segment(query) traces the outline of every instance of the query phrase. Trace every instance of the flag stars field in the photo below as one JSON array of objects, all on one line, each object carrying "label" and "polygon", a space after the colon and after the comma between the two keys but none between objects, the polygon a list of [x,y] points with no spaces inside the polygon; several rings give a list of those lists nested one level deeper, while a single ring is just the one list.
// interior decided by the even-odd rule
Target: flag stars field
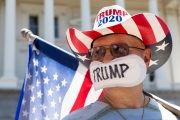
[{"label": "flag stars field", "polygon": [[32,76],[29,72],[26,76],[26,79],[29,80],[30,80]]},{"label": "flag stars field", "polygon": [[58,115],[56,111],[53,115],[54,115],[54,119],[57,120],[58,120],[59,113]]},{"label": "flag stars field", "polygon": [[41,83],[38,78],[36,81],[36,87],[39,87],[39,84]]},{"label": "flag stars field", "polygon": [[59,84],[56,86],[56,90],[57,92],[60,91],[60,85]]},{"label": "flag stars field", "polygon": [[43,94],[41,91],[41,89],[38,93],[37,91],[37,97],[41,98]]},{"label": "flag stars field", "polygon": [[44,116],[44,120],[50,120],[50,119],[47,114],[45,118]]},{"label": "flag stars field", "polygon": [[22,105],[26,105],[25,104],[27,101],[26,102],[25,98],[23,98],[22,103]]},{"label": "flag stars field", "polygon": [[44,84],[48,84],[49,82],[49,78],[47,77],[45,78],[44,79]]},{"label": "flag stars field", "polygon": [[51,107],[55,108],[56,102],[54,100],[50,102],[51,106]]},{"label": "flag stars field", "polygon": [[53,80],[58,80],[58,76],[56,72],[53,76]]},{"label": "flag stars field", "polygon": [[61,97],[62,96],[58,97],[58,100],[60,104],[61,102]]},{"label": "flag stars field", "polygon": [[45,111],[47,108],[48,107],[44,104],[41,104],[43,105],[39,105],[41,106],[41,111],[42,109],[45,113]]},{"label": "flag stars field", "polygon": [[51,87],[48,91],[48,96],[52,96],[53,92],[51,89]]},{"label": "flag stars field", "polygon": [[32,113],[35,113],[36,112],[36,108],[35,105],[32,109]]},{"label": "flag stars field", "polygon": [[37,62],[39,61],[34,58],[33,61],[33,65],[38,67],[39,62]]},{"label": "flag stars field", "polygon": [[28,85],[28,90],[29,90],[33,91],[34,87],[33,85]]},{"label": "flag stars field", "polygon": [[36,78],[38,75],[38,71],[36,71],[35,74]]},{"label": "flag stars field", "polygon": [[62,82],[62,86],[64,86],[65,87],[67,83],[68,82],[64,79],[64,80],[60,82]]},{"label": "flag stars field", "polygon": [[41,67],[41,72],[42,72],[46,73],[47,69],[45,65],[43,66],[45,67]]},{"label": "flag stars field", "polygon": [[30,97],[30,101],[33,102],[35,101],[35,96],[34,95]]},{"label": "flag stars field", "polygon": [[29,113],[28,112],[26,109],[24,112],[23,110],[23,116],[26,117],[27,117]]}]

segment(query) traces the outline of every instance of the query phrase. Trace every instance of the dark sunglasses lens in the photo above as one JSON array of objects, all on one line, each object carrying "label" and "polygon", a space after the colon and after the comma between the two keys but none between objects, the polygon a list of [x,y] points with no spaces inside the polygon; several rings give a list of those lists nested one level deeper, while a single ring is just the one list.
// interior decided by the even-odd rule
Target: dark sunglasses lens
[{"label": "dark sunglasses lens", "polygon": [[118,57],[125,56],[129,54],[129,49],[127,44],[122,43],[120,44],[115,44],[111,45],[110,49],[111,53],[114,57]]},{"label": "dark sunglasses lens", "polygon": [[95,47],[91,49],[91,52],[92,60],[97,60],[101,61],[103,58],[106,52],[106,49],[102,46],[98,46],[100,47]]}]

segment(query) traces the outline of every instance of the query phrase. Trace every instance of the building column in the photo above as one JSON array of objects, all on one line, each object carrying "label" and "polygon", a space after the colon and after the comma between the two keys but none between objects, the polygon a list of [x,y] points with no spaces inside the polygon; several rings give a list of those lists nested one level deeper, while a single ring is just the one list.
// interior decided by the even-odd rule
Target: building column
[{"label": "building column", "polygon": [[90,30],[91,28],[91,21],[90,6],[90,1],[88,0],[81,0],[81,29],[82,31],[86,30]]},{"label": "building column", "polygon": [[44,0],[44,39],[52,43],[53,44],[55,43],[54,32],[54,0]]},{"label": "building column", "polygon": [[[178,20],[180,26],[180,4],[178,7],[178,16],[179,22]],[[180,31],[179,32],[180,34]]]},{"label": "building column", "polygon": [[125,9],[125,1],[123,0],[116,0],[116,5],[119,5]]},{"label": "building column", "polygon": [[148,6],[149,12],[154,14],[158,15],[158,0],[148,0]]},{"label": "building column", "polygon": [[5,25],[4,42],[4,60],[3,71],[3,75],[0,79],[0,87],[3,88],[10,88],[17,87],[17,78],[15,74],[15,62],[16,40],[16,29],[15,31],[16,23],[16,0],[5,0]]},{"label": "building column", "polygon": [[179,63],[180,59],[180,55],[178,53],[180,50],[180,34],[179,36],[180,30],[179,26],[180,24],[178,16],[177,9],[169,9],[166,11],[167,17],[166,17],[169,28],[173,39],[173,47],[171,57],[172,73],[172,84],[173,84],[175,88],[179,89],[180,84],[179,73],[180,64]]},{"label": "building column", "polygon": [[[157,71],[159,70],[157,70],[153,73],[147,74],[146,78],[144,82],[144,85],[145,89],[152,90],[153,90],[157,89],[157,85],[158,83],[157,79],[160,79],[158,77],[160,76],[158,72]],[[157,0],[148,0],[148,8],[149,12],[154,14],[158,15],[158,7]],[[153,75],[154,75],[154,79],[152,80],[149,78]]]}]

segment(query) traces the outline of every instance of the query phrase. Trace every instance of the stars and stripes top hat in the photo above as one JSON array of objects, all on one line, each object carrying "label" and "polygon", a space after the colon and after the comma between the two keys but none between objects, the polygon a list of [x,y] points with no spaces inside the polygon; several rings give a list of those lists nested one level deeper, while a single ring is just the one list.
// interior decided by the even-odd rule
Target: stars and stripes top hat
[{"label": "stars and stripes top hat", "polygon": [[83,64],[88,68],[91,61],[89,60],[90,56],[88,53],[92,43],[94,40],[102,36],[115,33],[126,34],[132,35],[137,37],[142,40],[146,47],[151,49],[152,51],[152,56],[148,70],[148,73],[152,72],[157,69],[165,63],[169,57],[171,53],[172,49],[172,40],[170,32],[166,24],[162,19],[155,15],[150,13],[143,13],[132,16],[124,9],[121,7],[117,5],[112,5],[114,6],[108,6],[101,9],[97,15],[95,21],[93,30],[87,31],[80,31],[76,29],[72,28],[69,28],[66,33],[67,40],[70,47],[72,51]]}]

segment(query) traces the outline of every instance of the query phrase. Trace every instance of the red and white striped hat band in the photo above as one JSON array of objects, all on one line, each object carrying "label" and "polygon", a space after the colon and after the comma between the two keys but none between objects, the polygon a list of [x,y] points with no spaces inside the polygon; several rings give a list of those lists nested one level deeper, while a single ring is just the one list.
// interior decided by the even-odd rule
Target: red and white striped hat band
[{"label": "red and white striped hat band", "polygon": [[80,31],[74,28],[69,28],[66,33],[67,40],[70,47],[73,52],[86,67],[89,67],[90,62],[91,62],[89,58],[90,57],[88,53],[90,48],[93,41],[94,40],[102,36],[115,33],[123,34],[127,34],[135,36],[142,40],[146,47],[151,49],[152,51],[152,56],[148,70],[148,73],[152,72],[157,69],[165,63],[169,57],[171,53],[172,49],[172,40],[170,32],[166,24],[162,19],[155,15],[150,13],[146,13],[138,14],[131,16],[126,10],[121,7],[117,5],[112,5],[114,6],[110,6],[102,8],[98,14],[95,20],[95,22],[93,30],[87,31]]}]

